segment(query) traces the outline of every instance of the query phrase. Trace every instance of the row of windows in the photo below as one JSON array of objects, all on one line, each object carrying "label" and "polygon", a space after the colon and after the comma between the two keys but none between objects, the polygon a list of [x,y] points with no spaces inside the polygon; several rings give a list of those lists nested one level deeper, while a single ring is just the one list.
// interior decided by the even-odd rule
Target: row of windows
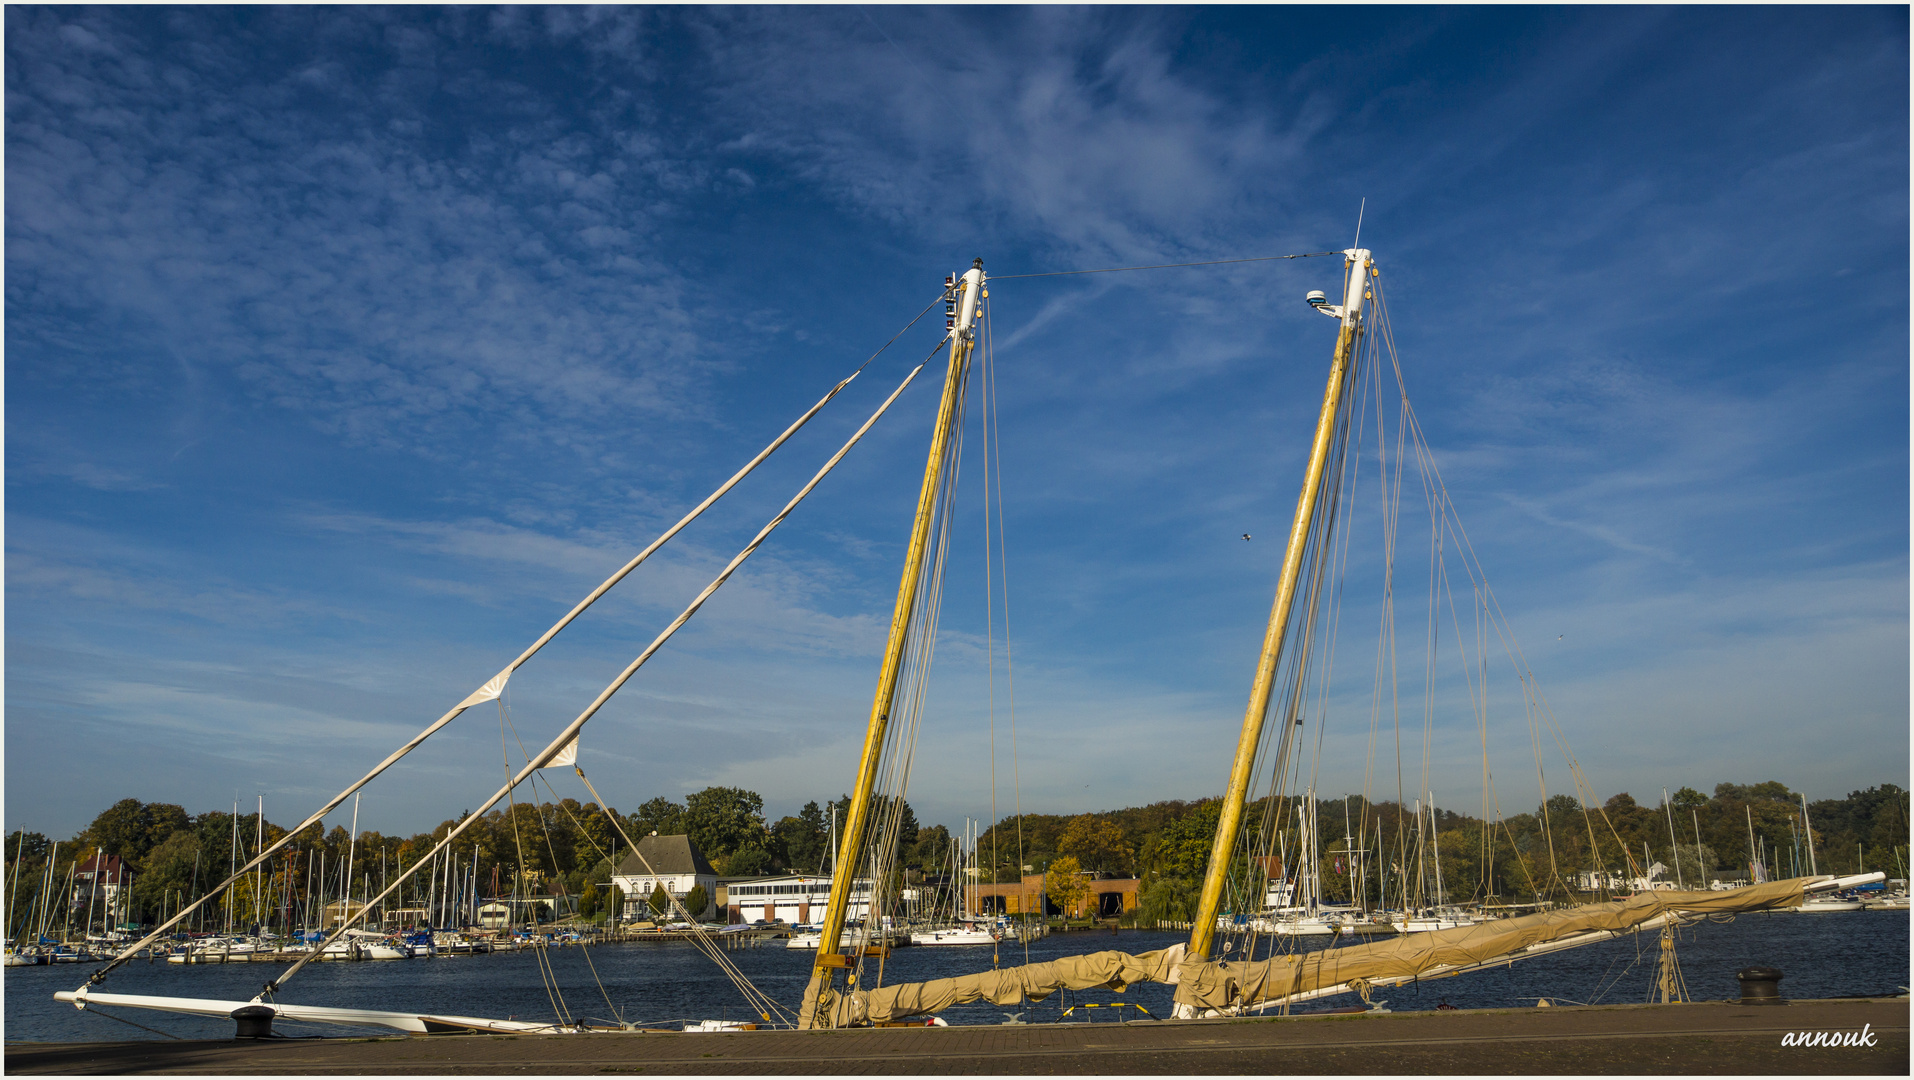
[{"label": "row of windows", "polygon": [[[741,885],[728,887],[728,895],[734,897],[780,895],[795,895],[828,896],[830,890],[828,883],[820,883],[813,885]],[[868,895],[871,889],[868,882],[854,883],[852,895]]]},{"label": "row of windows", "polygon": [[771,885],[734,886],[729,891],[734,894],[747,895],[791,895],[813,893],[821,891],[829,892],[827,883],[800,885]]}]

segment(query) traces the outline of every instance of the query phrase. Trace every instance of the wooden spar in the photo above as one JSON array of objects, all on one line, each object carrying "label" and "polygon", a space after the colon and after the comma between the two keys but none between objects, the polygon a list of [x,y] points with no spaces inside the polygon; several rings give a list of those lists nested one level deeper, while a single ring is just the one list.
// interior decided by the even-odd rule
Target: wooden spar
[{"label": "wooden spar", "polygon": [[947,376],[934,429],[880,675],[872,703],[862,757],[834,860],[832,882],[812,974],[799,1011],[800,1029],[828,1026],[828,1017],[820,1017],[819,998],[845,960],[838,950],[861,847],[869,822],[871,798],[900,675],[942,476],[966,369],[974,341],[973,326],[984,280],[981,258],[958,280],[957,315],[951,330]]},{"label": "wooden spar", "polygon": [[1340,407],[1346,375],[1363,332],[1362,302],[1369,288],[1371,260],[1367,249],[1347,250],[1344,301],[1339,311],[1342,321],[1305,478],[1283,560],[1280,577],[1238,743],[1191,934],[1188,955],[1192,960],[1208,958],[1224,887],[1269,706],[1270,699]]}]

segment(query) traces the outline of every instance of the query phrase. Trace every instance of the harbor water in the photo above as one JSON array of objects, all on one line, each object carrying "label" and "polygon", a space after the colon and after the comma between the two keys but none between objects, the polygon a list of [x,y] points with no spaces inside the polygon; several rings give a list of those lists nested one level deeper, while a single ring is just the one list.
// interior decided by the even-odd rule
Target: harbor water
[{"label": "harbor water", "polygon": [[[558,1016],[650,1025],[705,1019],[754,1020],[728,979],[691,944],[681,941],[552,948],[544,954],[557,981],[556,994],[541,977],[539,957],[530,951],[381,962],[315,964],[305,968],[278,996],[285,1002],[545,1021]],[[1690,997],[1705,1001],[1737,998],[1736,970],[1757,965],[1782,969],[1784,998],[1900,995],[1910,978],[1909,913],[1860,911],[1831,914],[1762,913],[1679,929],[1677,955]],[[1485,971],[1376,991],[1391,1010],[1533,1007],[1544,997],[1557,1004],[1638,1003],[1651,999],[1660,953],[1659,932],[1648,932]],[[5,1039],[14,1041],[93,1041],[157,1038],[230,1038],[233,1021],[127,1009],[104,1009],[156,1032],[54,1001],[53,992],[78,988],[97,964],[5,968]],[[999,1024],[1015,1016],[1026,1022],[1106,1022],[1169,1016],[1173,987],[1143,983],[1126,991],[1064,991],[1038,1003],[1004,1007],[981,1003],[956,1007],[942,1014],[951,1024]],[[115,971],[100,991],[247,1001],[284,966],[259,962],[189,966],[136,960]],[[994,951],[999,967],[1111,949],[1134,953],[1163,948],[1187,939],[1183,933],[1108,930],[1054,934],[1025,945],[1005,940]],[[809,976],[812,953],[787,949],[776,939],[724,954],[764,992],[794,1010]],[[900,948],[883,963],[884,984],[960,975],[992,967],[992,946]],[[280,1021],[278,1031],[289,1036],[387,1033]],[[1352,994],[1303,1005],[1312,1011],[1360,1004]],[[1323,948],[1328,939],[1302,939],[1302,948]],[[877,978],[876,960],[867,962],[865,980]]]}]

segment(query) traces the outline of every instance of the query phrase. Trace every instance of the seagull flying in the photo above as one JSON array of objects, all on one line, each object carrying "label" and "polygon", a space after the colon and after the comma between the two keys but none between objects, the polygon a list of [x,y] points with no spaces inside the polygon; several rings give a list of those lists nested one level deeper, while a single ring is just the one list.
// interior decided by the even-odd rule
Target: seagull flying
[{"label": "seagull flying", "polygon": [[1251,534],[1246,533],[1242,534],[1242,538],[1246,541],[1251,541]]}]

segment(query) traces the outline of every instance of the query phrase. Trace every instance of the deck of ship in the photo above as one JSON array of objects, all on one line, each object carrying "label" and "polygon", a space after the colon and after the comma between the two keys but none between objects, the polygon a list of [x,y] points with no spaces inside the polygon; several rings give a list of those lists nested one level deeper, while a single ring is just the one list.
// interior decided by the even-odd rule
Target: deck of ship
[{"label": "deck of ship", "polygon": [[[5,1068],[8,1074],[602,1074],[1322,1074],[1909,1073],[1909,1000],[1799,1001],[1768,1008],[1716,1003],[1394,1013],[1313,1018],[757,1032],[193,1041],[6,1045]],[[1799,1047],[1782,1045],[1789,1032],[1865,1032],[1872,1045]]]}]

